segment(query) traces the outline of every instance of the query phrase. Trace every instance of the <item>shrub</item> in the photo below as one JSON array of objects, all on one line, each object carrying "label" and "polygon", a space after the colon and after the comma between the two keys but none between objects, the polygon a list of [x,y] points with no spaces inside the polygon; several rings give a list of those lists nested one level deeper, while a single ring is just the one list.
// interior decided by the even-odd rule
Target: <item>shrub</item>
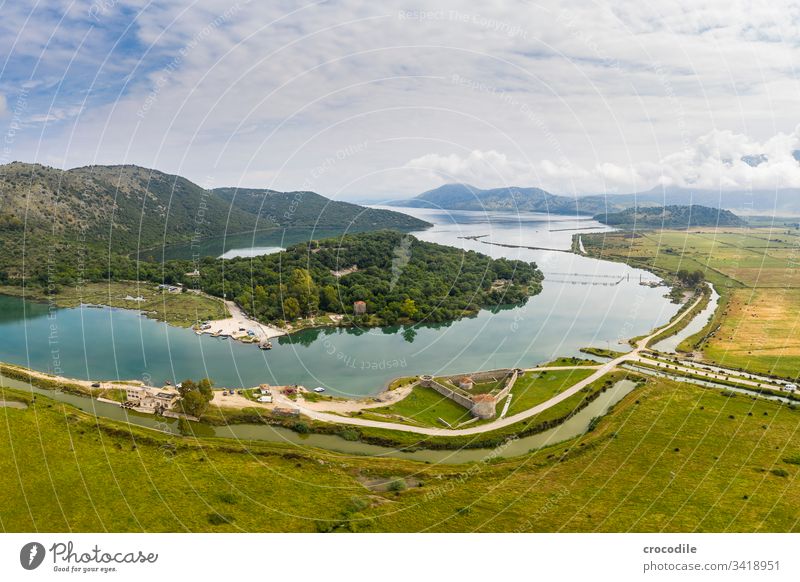
[{"label": "shrub", "polygon": [[789,476],[789,472],[784,469],[780,468],[775,468],[770,472],[774,475],[780,477],[787,477]]},{"label": "shrub", "polygon": [[191,426],[187,420],[183,417],[178,419],[177,427],[180,434],[185,436],[193,434],[192,431]]},{"label": "shrub", "polygon": [[346,503],[345,511],[347,514],[351,513],[355,513],[365,510],[369,505],[369,500],[363,497],[354,496]]},{"label": "shrub", "polygon": [[788,464],[799,465],[800,465],[800,453],[795,453],[787,457],[783,458],[783,462]]},{"label": "shrub", "polygon": [[233,493],[223,493],[219,495],[219,499],[223,502],[227,504],[234,504],[238,503],[238,497]]},{"label": "shrub", "polygon": [[396,492],[404,491],[407,487],[406,483],[404,479],[396,479],[389,483],[388,487],[389,491]]},{"label": "shrub", "polygon": [[343,428],[339,431],[339,435],[345,440],[350,441],[358,441],[360,438],[360,433],[357,429],[351,428]]},{"label": "shrub", "polygon": [[209,523],[213,525],[218,525],[231,524],[236,520],[232,516],[215,512],[213,513],[209,513],[207,517]]}]

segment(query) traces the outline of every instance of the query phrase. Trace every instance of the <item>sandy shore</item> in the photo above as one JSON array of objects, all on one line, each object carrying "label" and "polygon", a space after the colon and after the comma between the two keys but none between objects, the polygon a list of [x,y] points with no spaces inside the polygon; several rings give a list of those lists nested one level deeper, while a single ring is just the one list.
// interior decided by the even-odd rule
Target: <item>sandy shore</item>
[{"label": "sandy shore", "polygon": [[305,400],[302,393],[299,394],[296,404],[301,405],[306,409],[315,411],[348,414],[372,408],[384,407],[395,403],[407,397],[411,392],[417,382],[392,390],[386,390],[372,397],[361,399],[345,399],[310,401]]},{"label": "sandy shore", "polygon": [[[310,393],[307,388],[300,386],[296,388],[292,386],[268,386],[274,399],[272,403],[262,403],[251,400],[242,395],[230,392],[225,396],[221,390],[215,390],[211,404],[224,408],[238,409],[254,407],[259,408],[272,409],[277,406],[288,408],[297,408],[301,406],[305,409],[340,414],[349,414],[363,410],[391,405],[407,397],[417,383],[413,383],[396,389],[384,391],[374,396],[360,399],[348,399],[340,398],[311,401],[305,399],[304,394]],[[296,401],[292,399],[284,393],[289,387],[297,391]]]},{"label": "sandy shore", "polygon": [[[285,330],[261,323],[248,317],[234,302],[226,300],[225,304],[231,316],[225,319],[208,321],[210,328],[203,330],[194,330],[206,334],[226,336],[239,340],[250,340],[254,343],[258,343],[287,334]],[[254,335],[249,335],[247,331],[252,331]]]},{"label": "sandy shore", "polygon": [[[114,381],[98,381],[90,380],[90,381],[72,378],[51,374],[12,364],[3,363],[3,365],[13,368],[30,376],[36,378],[68,384],[73,384],[85,388],[89,391],[115,389],[126,389],[132,386],[141,387],[153,387],[147,386],[142,382],[137,380],[123,381],[118,382]],[[96,383],[101,385],[95,389],[92,385]]]}]

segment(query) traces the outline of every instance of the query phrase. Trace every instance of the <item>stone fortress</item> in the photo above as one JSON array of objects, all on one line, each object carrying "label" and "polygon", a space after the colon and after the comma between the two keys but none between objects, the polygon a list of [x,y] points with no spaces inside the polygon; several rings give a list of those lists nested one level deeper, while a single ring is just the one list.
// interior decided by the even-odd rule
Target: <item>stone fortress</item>
[{"label": "stone fortress", "polygon": [[428,375],[421,376],[419,384],[433,389],[437,392],[469,410],[474,417],[481,419],[490,419],[496,416],[497,404],[508,395],[522,370],[518,369],[499,369],[474,373],[440,377],[435,377]]}]

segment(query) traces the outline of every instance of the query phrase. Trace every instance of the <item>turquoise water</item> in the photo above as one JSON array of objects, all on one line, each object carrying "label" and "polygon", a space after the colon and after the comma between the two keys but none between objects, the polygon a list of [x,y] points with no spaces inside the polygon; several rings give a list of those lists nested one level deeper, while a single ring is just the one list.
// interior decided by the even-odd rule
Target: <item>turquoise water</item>
[{"label": "turquoise water", "polygon": [[155,383],[210,376],[218,386],[250,386],[265,382],[276,384],[298,383],[308,387],[325,386],[332,394],[359,396],[376,393],[395,376],[420,373],[441,374],[511,366],[529,367],[559,356],[579,355],[579,347],[592,345],[606,347],[667,322],[678,308],[663,297],[664,289],[639,286],[639,269],[560,252],[505,248],[457,237],[487,234],[482,240],[511,244],[569,249],[570,231],[549,232],[553,229],[593,226],[596,222],[544,215],[467,212],[449,213],[411,208],[408,212],[434,223],[434,228],[414,234],[423,239],[499,256],[536,261],[546,275],[543,292],[522,306],[481,311],[477,316],[446,325],[420,325],[405,328],[309,330],[277,340],[272,351],[260,351],[256,346],[194,334],[191,330],[173,327],[146,318],[133,311],[102,308],[49,309],[47,305],[25,303],[20,299],[0,296],[0,360],[81,379],[139,379]]}]

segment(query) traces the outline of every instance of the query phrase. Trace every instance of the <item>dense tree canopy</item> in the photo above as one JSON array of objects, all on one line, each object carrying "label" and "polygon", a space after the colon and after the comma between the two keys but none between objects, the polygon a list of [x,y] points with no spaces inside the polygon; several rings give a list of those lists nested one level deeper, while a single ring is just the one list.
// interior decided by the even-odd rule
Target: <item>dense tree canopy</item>
[{"label": "dense tree canopy", "polygon": [[691,272],[685,269],[679,269],[676,274],[679,281],[686,287],[696,287],[705,280],[704,273],[700,270],[696,270]]},{"label": "dense tree canopy", "polygon": [[210,402],[213,398],[212,382],[208,377],[196,382],[190,379],[186,379],[179,385],[178,390],[181,395],[180,406],[181,410],[187,414],[198,417],[206,411]]},{"label": "dense tree canopy", "polygon": [[[533,263],[493,258],[478,253],[421,241],[409,235],[393,231],[378,231],[295,245],[280,253],[257,257],[226,260],[206,259],[199,265],[200,275],[199,285],[205,292],[233,299],[248,312],[265,321],[291,320],[324,312],[354,316],[354,301],[365,301],[367,314],[361,317],[364,323],[383,324],[425,320],[431,322],[450,321],[484,307],[520,302],[541,290],[542,275]],[[195,264],[185,261],[172,261],[165,264],[163,278],[168,281],[196,285],[196,281],[186,275]]]}]

